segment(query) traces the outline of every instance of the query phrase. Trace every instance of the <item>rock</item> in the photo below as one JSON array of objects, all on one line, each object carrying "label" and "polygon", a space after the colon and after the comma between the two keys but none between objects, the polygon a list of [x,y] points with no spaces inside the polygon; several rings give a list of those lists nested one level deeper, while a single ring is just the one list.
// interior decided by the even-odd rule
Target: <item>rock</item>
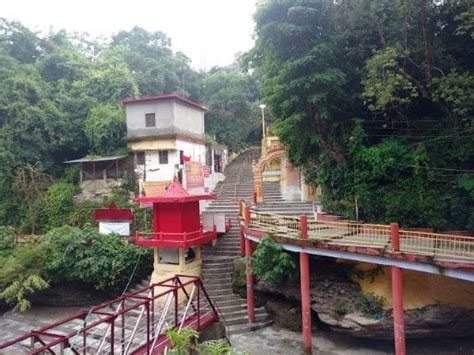
[{"label": "rock", "polygon": [[272,299],[267,301],[265,307],[268,313],[273,319],[276,325],[289,330],[294,331],[302,331],[301,311],[288,302]]},{"label": "rock", "polygon": [[[382,310],[380,314],[371,316],[364,314],[357,297],[361,290],[359,285],[350,281],[336,278],[322,282],[312,282],[311,295],[311,307],[321,321],[329,326],[331,330],[363,338],[393,339],[393,319],[391,310]],[[448,305],[428,305],[419,309],[405,310],[405,331],[408,338],[433,337],[439,336],[446,337],[457,337],[474,335],[474,310],[469,310],[459,307]],[[299,285],[288,283],[280,285],[274,285],[260,281],[255,285],[258,291],[271,295],[276,295],[286,298],[290,303],[301,302]],[[290,318],[291,313],[286,309],[286,315]],[[275,318],[279,316],[269,308],[269,313],[275,313]]]}]

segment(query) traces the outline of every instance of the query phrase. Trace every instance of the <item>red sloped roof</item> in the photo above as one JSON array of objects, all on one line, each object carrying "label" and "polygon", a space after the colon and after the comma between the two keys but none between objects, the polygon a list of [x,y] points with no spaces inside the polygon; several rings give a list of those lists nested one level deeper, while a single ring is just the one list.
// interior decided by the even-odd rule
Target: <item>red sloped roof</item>
[{"label": "red sloped roof", "polygon": [[94,215],[95,221],[133,221],[134,217],[133,216],[133,212],[131,208],[118,208],[113,201],[108,208],[99,208],[95,210]]},{"label": "red sloped roof", "polygon": [[216,195],[211,194],[197,195],[190,195],[183,187],[178,180],[176,176],[172,183],[168,187],[166,191],[163,195],[159,196],[145,196],[136,198],[135,201],[139,202],[143,206],[149,205],[155,203],[169,203],[182,202],[215,199]]},{"label": "red sloped roof", "polygon": [[208,109],[204,106],[189,99],[183,97],[176,94],[166,94],[168,95],[150,96],[146,96],[135,98],[126,98],[121,101],[124,105],[144,102],[151,101],[177,100],[184,103],[203,111],[208,111]]}]

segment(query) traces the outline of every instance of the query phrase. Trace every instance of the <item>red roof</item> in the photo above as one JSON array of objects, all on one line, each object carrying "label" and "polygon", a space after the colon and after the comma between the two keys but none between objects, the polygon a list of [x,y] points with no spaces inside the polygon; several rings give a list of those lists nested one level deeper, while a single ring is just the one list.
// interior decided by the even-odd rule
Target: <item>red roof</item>
[{"label": "red roof", "polygon": [[177,178],[175,177],[173,182],[169,185],[166,191],[163,195],[159,196],[149,196],[139,197],[134,200],[141,203],[139,204],[143,205],[149,205],[155,203],[168,203],[183,202],[204,200],[215,199],[216,195],[211,194],[197,195],[190,195],[183,187],[179,182]]},{"label": "red roof", "polygon": [[94,216],[96,221],[133,221],[133,212],[131,208],[118,208],[113,201],[108,208],[99,208],[95,210]]},{"label": "red roof", "polygon": [[123,105],[152,101],[177,100],[181,102],[194,107],[203,111],[209,111],[206,107],[200,104],[176,94],[166,94],[168,95],[152,96],[145,96],[137,98],[126,98],[122,100]]}]

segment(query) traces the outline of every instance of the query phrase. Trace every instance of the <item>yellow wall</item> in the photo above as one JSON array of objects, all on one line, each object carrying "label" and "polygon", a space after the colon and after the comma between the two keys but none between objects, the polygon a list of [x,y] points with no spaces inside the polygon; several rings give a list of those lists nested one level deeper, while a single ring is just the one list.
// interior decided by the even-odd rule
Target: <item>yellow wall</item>
[{"label": "yellow wall", "polygon": [[156,139],[142,139],[135,141],[128,141],[128,149],[132,151],[160,150],[173,150],[177,149],[176,146],[176,138],[158,138]]},{"label": "yellow wall", "polygon": [[[150,284],[154,284],[173,277],[177,274],[201,277],[202,260],[200,248],[197,248],[195,260],[186,264],[184,260],[184,250],[180,248],[179,257],[179,264],[177,265],[159,263],[159,248],[154,248],[154,269],[151,278]],[[183,292],[180,292],[178,296],[179,302],[182,302],[187,300]],[[167,288],[161,287],[157,287],[154,293],[167,291]],[[189,295],[193,287],[194,286],[190,285],[185,287]]]},{"label": "yellow wall", "polygon": [[[445,304],[461,306],[470,309],[474,309],[474,283],[438,275],[418,272],[407,270],[403,270],[404,309],[411,309],[420,308],[426,305],[433,304]],[[383,273],[377,275],[372,283],[370,277],[360,280],[356,277],[354,278],[360,285],[363,292],[371,292],[378,295],[383,296],[386,300],[384,308],[392,308],[390,267],[382,267]],[[357,264],[358,270],[369,270],[376,267],[372,264]]]}]

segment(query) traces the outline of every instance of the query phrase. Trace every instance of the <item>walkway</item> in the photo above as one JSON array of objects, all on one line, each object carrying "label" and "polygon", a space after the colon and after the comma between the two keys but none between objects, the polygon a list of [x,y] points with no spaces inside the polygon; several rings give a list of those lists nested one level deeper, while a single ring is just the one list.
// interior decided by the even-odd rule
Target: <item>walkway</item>
[{"label": "walkway", "polygon": [[311,219],[307,221],[307,237],[302,237],[301,220],[297,217],[258,212],[251,212],[246,234],[251,238],[259,238],[264,234],[270,234],[288,250],[297,251],[304,251],[310,254],[343,258],[385,265],[394,265],[403,268],[439,274],[474,281],[474,238],[461,236],[403,230],[399,230],[398,226],[365,224],[346,221],[336,222],[326,222],[316,221]]},{"label": "walkway", "polygon": [[238,202],[240,198],[250,199],[253,192],[253,183],[252,162],[258,159],[260,150],[253,148],[244,152],[228,165],[225,171],[226,179],[218,185],[214,191],[217,195],[217,199],[212,201],[206,212],[212,212],[225,213],[227,218],[231,219],[232,227],[229,232],[218,238],[216,247],[205,246],[203,252],[203,282],[211,297],[217,304],[230,335],[256,330],[272,323],[263,307],[256,309],[256,323],[248,323],[245,301],[238,295],[234,294],[232,287],[232,276],[234,260],[240,257],[240,234],[238,218],[239,208]]}]

